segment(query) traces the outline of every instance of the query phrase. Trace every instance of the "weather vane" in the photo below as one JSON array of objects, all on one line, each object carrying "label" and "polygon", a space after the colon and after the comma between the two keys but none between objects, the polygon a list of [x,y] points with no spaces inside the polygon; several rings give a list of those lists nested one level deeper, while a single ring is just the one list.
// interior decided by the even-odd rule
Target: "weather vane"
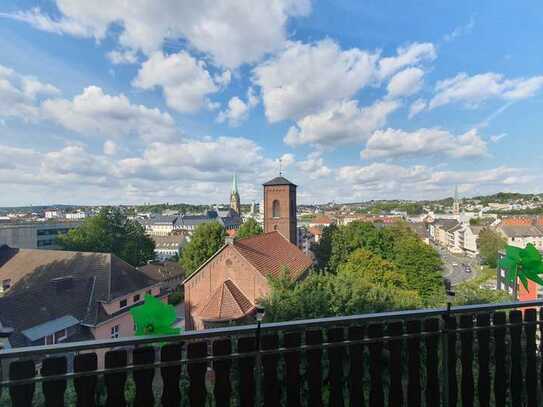
[{"label": "weather vane", "polygon": [[279,176],[282,176],[282,158],[279,158]]}]

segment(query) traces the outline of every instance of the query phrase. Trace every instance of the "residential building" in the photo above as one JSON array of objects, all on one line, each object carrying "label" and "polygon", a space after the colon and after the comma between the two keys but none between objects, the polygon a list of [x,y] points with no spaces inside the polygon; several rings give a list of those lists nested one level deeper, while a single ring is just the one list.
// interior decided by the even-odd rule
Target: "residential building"
[{"label": "residential building", "polygon": [[166,292],[162,288],[162,283],[148,276],[112,254],[32,249],[16,249],[4,245],[0,249],[0,280],[5,284],[8,279],[10,284],[0,299],[0,325],[14,330],[8,339],[10,347],[51,344],[60,342],[90,339],[103,339],[134,335],[134,324],[129,312],[132,306],[141,302],[146,293],[165,298]]},{"label": "residential building", "polygon": [[49,209],[44,211],[44,218],[47,219],[54,219],[63,218],[64,216],[64,211],[59,209]]},{"label": "residential building", "polygon": [[150,235],[151,239],[155,242],[155,250],[154,248],[155,258],[159,261],[164,261],[170,259],[175,256],[179,256],[182,248],[187,242],[186,237],[183,233],[173,233],[166,236],[162,236]]},{"label": "residential building", "polygon": [[0,224],[0,245],[4,244],[12,247],[24,249],[59,249],[56,239],[59,235],[64,234],[80,225],[78,222],[10,222]]},{"label": "residential building", "polygon": [[464,250],[466,254],[472,257],[476,257],[479,253],[479,236],[480,232],[483,228],[483,226],[478,226],[470,225],[464,228]]},{"label": "residential building", "polygon": [[320,215],[322,216],[317,216],[309,221],[308,225],[311,229],[313,227],[317,227],[321,228],[329,226],[333,223],[335,223],[330,217],[325,215]]},{"label": "residential building", "polygon": [[516,218],[505,218],[497,225],[496,229],[501,235],[507,239],[507,244],[513,246],[523,248],[529,243],[531,243],[539,250],[543,250],[543,223],[541,218],[523,217]]},{"label": "residential building", "polygon": [[171,215],[167,216],[159,215],[142,222],[146,229],[147,234],[151,236],[166,236],[170,234],[174,231],[178,217],[178,215]]},{"label": "residential building", "polygon": [[163,261],[153,262],[137,268],[155,281],[162,283],[163,287],[171,290],[175,290],[181,286],[185,275],[185,271],[179,262],[169,261]]},{"label": "residential building", "polygon": [[437,244],[443,247],[447,247],[451,242],[454,242],[454,236],[452,239],[448,232],[455,228],[459,225],[458,221],[454,219],[436,219],[433,223],[429,224],[429,233],[432,240]]},{"label": "residential building", "polygon": [[427,224],[423,222],[408,222],[407,224],[411,230],[415,232],[419,238],[427,244],[429,244],[429,234],[427,226]]},{"label": "residential building", "polygon": [[88,217],[89,215],[87,212],[83,211],[75,211],[77,212],[67,213],[65,215],[65,219],[75,221],[82,220]]}]

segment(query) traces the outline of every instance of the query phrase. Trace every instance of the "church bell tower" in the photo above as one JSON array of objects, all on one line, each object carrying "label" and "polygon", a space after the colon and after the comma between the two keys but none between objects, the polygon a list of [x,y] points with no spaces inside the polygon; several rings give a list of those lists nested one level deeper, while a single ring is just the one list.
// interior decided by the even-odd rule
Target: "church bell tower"
[{"label": "church bell tower", "polygon": [[238,188],[237,176],[235,173],[233,176],[232,187],[232,189],[230,199],[230,208],[237,212],[235,213],[241,214],[240,199]]},{"label": "church bell tower", "polygon": [[279,176],[263,184],[264,190],[264,232],[278,231],[293,244],[297,246],[296,190],[297,186],[281,176]]}]

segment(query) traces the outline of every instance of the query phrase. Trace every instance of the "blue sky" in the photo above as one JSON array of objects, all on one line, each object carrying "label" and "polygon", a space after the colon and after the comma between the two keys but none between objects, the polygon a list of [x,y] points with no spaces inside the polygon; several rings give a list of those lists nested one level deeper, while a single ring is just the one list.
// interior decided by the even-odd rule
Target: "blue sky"
[{"label": "blue sky", "polygon": [[219,2],[175,0],[134,2],[66,0],[4,1],[0,6],[0,182],[3,190],[0,205],[141,203],[150,202],[227,202],[232,173],[239,173],[242,201],[261,200],[261,183],[278,173],[280,158],[285,175],[298,184],[301,202],[342,202],[389,198],[426,199],[450,196],[456,183],[464,196],[504,191],[541,192],[541,113],[543,109],[543,47],[541,43],[543,5],[539,1],[499,2],[372,1],[240,0]]}]

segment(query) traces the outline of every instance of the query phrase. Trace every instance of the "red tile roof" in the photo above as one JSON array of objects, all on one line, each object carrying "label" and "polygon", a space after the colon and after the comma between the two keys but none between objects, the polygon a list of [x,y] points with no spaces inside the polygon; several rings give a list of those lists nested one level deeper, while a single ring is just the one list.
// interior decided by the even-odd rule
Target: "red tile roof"
[{"label": "red tile roof", "polygon": [[311,224],[330,225],[333,221],[331,218],[325,215],[321,216],[318,216],[309,222]]},{"label": "red tile roof", "polygon": [[242,256],[254,266],[259,272],[265,276],[271,275],[275,277],[279,276],[283,267],[287,267],[293,278],[296,279],[306,270],[312,265],[311,259],[278,232],[275,231],[236,241],[234,246]]},{"label": "red tile roof", "polygon": [[254,306],[231,280],[226,280],[212,295],[207,303],[203,308],[199,316],[206,321],[213,321],[236,320],[241,318],[251,313],[254,308]]}]

